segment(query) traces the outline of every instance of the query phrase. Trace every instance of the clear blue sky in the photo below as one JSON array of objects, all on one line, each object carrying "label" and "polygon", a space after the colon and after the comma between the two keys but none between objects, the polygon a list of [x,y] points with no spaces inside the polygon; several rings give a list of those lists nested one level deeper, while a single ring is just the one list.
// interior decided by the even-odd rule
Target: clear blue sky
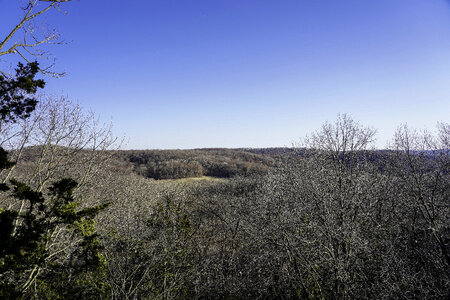
[{"label": "clear blue sky", "polygon": [[[437,121],[450,121],[450,2],[446,0],[259,0],[158,0],[80,0],[66,5],[68,15],[52,14],[45,18],[48,23],[54,25],[71,44],[49,48],[57,58],[57,70],[66,70],[69,74],[65,78],[48,80],[47,92],[66,95],[98,113],[105,120],[112,119],[116,135],[127,137],[129,148],[264,147],[289,146],[307,133],[318,128],[326,120],[333,121],[338,113],[347,113],[360,122],[378,128],[378,147],[383,147],[400,123],[405,122],[413,126],[433,128]],[[0,34],[18,19],[16,0],[0,0]]]}]

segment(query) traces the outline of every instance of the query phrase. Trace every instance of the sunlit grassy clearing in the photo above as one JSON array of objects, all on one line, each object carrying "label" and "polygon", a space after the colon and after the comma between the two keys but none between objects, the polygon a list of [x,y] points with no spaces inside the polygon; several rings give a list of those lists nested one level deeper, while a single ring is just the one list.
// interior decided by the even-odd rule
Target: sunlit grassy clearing
[{"label": "sunlit grassy clearing", "polygon": [[224,182],[228,179],[222,178],[213,177],[207,176],[204,176],[200,177],[193,177],[177,179],[165,179],[155,181],[157,182],[162,182],[160,183],[169,182],[176,182],[185,183],[201,181],[218,182]]}]

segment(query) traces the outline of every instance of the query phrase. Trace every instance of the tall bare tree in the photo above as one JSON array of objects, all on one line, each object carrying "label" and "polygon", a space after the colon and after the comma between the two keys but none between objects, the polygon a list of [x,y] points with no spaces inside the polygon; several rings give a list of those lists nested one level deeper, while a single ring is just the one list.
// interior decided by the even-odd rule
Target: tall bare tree
[{"label": "tall bare tree", "polygon": [[[421,226],[427,228],[424,232],[430,236],[435,242],[437,247],[440,251],[440,257],[442,261],[442,268],[446,269],[450,268],[450,241],[449,237],[450,229],[450,206],[449,202],[450,196],[450,125],[442,122],[437,124],[437,132],[434,134],[428,131],[419,131],[411,128],[404,124],[399,127],[395,135],[394,144],[393,149],[397,151],[399,164],[397,169],[402,170],[401,176],[404,180],[405,186],[407,190],[409,198],[405,205],[411,208],[418,217],[414,219],[412,226],[420,228]],[[419,225],[421,219],[425,224]]]},{"label": "tall bare tree", "polygon": [[3,178],[4,182],[10,178],[17,168],[22,168],[21,177],[25,176],[23,179],[39,191],[43,190],[48,182],[61,178],[69,176],[78,181],[80,186],[90,179],[102,165],[103,161],[109,157],[105,151],[112,150],[116,141],[111,132],[111,125],[100,123],[97,116],[92,112],[86,112],[82,108],[65,97],[56,97],[42,96],[36,109],[28,119],[21,120],[14,124],[4,128],[5,139],[4,144],[11,150],[11,157],[17,165],[5,173]]}]

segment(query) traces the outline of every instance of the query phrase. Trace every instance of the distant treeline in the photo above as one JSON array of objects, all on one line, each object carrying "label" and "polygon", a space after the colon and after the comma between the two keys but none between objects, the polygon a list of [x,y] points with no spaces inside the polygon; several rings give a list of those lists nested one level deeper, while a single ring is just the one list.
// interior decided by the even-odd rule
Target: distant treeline
[{"label": "distant treeline", "polygon": [[270,168],[275,166],[275,160],[273,156],[255,153],[251,153],[243,149],[197,149],[193,150],[131,150],[118,152],[119,156],[130,162],[134,165],[134,170],[139,174],[149,178],[160,179],[174,179],[207,176],[227,178],[239,175],[265,174]]}]

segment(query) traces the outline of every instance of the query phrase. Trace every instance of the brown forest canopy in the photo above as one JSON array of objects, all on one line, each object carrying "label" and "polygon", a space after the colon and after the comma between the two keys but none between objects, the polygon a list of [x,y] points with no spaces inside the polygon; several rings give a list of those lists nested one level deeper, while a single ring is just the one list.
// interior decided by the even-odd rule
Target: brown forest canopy
[{"label": "brown forest canopy", "polygon": [[254,153],[241,149],[194,149],[192,150],[131,150],[118,152],[119,156],[132,163],[136,172],[147,177],[157,179],[171,179],[191,177],[208,176],[226,178],[238,175],[263,174],[276,165],[276,161],[273,156]]}]

